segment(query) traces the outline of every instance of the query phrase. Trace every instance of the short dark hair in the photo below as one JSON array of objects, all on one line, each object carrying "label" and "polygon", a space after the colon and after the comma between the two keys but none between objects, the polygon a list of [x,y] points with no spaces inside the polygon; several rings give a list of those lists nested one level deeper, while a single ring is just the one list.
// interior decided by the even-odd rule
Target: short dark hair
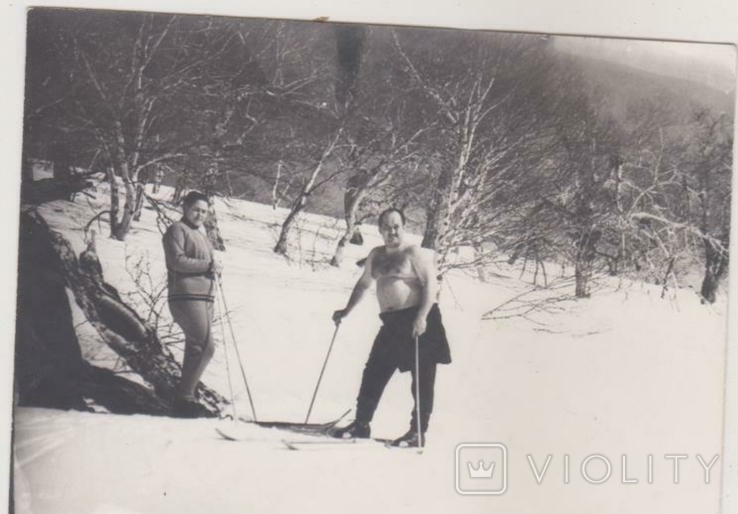
[{"label": "short dark hair", "polygon": [[198,201],[202,200],[209,204],[209,200],[208,196],[198,191],[190,191],[184,198],[182,203],[184,208],[188,208]]},{"label": "short dark hair", "polygon": [[399,214],[404,227],[406,220],[404,213],[399,209],[394,207],[390,207],[381,212],[378,217],[378,226],[381,228],[384,218],[388,215],[394,212]]}]

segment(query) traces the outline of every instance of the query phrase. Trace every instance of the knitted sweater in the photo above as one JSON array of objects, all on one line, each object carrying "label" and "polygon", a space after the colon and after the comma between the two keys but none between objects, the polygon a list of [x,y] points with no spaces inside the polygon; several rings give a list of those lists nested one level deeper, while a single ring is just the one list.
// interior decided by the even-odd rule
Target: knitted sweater
[{"label": "knitted sweater", "polygon": [[183,219],[169,226],[163,237],[163,243],[168,273],[168,301],[197,300],[213,302],[215,291],[215,278],[211,272],[213,259],[213,248],[205,234]]}]

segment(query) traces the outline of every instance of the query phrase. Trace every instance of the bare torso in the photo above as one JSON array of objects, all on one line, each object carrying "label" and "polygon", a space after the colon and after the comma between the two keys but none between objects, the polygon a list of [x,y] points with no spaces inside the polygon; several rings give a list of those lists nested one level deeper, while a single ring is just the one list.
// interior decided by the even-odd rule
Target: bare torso
[{"label": "bare torso", "polygon": [[423,285],[412,264],[407,249],[388,253],[386,248],[382,247],[375,254],[372,261],[372,275],[377,285],[377,296],[381,312],[400,310],[421,304]]}]

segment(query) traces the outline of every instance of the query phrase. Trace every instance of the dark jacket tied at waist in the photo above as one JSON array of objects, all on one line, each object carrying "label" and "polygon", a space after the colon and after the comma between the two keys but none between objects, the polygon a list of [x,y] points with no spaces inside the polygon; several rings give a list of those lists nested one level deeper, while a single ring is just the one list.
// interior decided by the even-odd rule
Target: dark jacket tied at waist
[{"label": "dark jacket tied at waist", "polygon": [[[420,306],[394,311],[389,311],[379,314],[383,324],[374,342],[371,352],[376,357],[380,357],[396,364],[401,372],[409,371],[415,367],[415,342],[412,336],[413,324]],[[424,363],[449,364],[451,359],[449,346],[438,305],[434,304],[428,314],[426,331],[419,339],[419,357],[421,368]]]}]

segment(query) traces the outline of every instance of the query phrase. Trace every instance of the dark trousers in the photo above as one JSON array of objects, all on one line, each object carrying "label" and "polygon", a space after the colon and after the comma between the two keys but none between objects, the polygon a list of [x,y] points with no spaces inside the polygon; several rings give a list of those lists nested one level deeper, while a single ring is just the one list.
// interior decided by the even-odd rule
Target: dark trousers
[{"label": "dark trousers", "polygon": [[[365,366],[357,402],[356,421],[370,423],[385,388],[398,366],[379,352],[372,352]],[[418,401],[416,395],[416,381],[419,380],[420,405],[420,416],[421,432],[426,433],[433,407],[434,387],[436,372],[436,363],[425,359],[420,359],[420,377],[418,378],[414,365],[410,370],[412,375],[412,393],[414,401],[411,422],[411,429],[417,429],[417,417]]]}]

